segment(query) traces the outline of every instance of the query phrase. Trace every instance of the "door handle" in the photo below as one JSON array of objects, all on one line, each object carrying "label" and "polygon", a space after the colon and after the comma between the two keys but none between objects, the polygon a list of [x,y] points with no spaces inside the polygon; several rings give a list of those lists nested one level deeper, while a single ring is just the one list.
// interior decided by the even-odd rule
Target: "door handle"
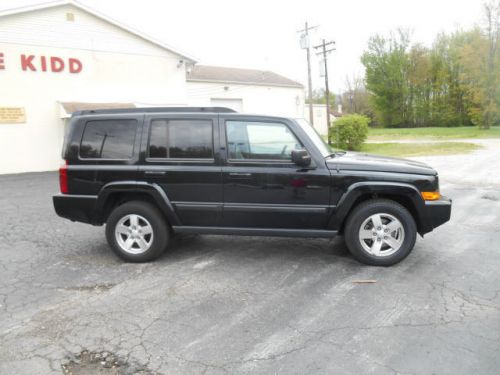
[{"label": "door handle", "polygon": [[149,175],[165,175],[166,173],[166,171],[154,170],[146,170],[144,173],[144,174]]}]

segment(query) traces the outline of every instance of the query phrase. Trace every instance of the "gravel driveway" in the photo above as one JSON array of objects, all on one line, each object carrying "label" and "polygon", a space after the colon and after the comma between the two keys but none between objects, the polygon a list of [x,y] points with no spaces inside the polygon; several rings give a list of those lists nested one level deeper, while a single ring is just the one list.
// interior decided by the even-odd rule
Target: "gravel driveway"
[{"label": "gravel driveway", "polygon": [[[56,173],[0,176],[0,374],[59,374],[63,371],[76,374],[217,374],[221,373],[298,374],[495,374],[500,370],[500,140],[481,141],[485,148],[468,155],[419,158],[439,169],[443,193],[454,199],[452,221],[418,241],[413,252],[404,262],[390,268],[377,268],[360,265],[349,256],[341,240],[198,236],[178,239],[159,261],[148,264],[124,264],[108,250],[102,229],[59,219],[53,212],[50,196],[58,190]],[[354,282],[367,279],[377,280],[370,284]]]}]

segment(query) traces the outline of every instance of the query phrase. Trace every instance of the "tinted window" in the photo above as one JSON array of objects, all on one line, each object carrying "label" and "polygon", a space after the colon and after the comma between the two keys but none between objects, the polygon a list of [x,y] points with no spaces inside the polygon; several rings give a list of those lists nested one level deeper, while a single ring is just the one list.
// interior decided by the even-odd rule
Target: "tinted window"
[{"label": "tinted window", "polygon": [[153,120],[151,124],[149,151],[149,157],[154,158],[188,158],[200,159],[213,158],[212,121],[208,120]]},{"label": "tinted window", "polygon": [[125,159],[132,158],[135,137],[137,128],[137,120],[101,120],[99,121],[91,121],[87,122],[80,147],[80,157],[85,158]]},{"label": "tinted window", "polygon": [[229,155],[230,159],[249,159],[272,160],[291,160],[291,151],[295,149],[302,149],[303,147],[286,125],[281,123],[266,122],[236,121],[226,121],[226,129]]}]

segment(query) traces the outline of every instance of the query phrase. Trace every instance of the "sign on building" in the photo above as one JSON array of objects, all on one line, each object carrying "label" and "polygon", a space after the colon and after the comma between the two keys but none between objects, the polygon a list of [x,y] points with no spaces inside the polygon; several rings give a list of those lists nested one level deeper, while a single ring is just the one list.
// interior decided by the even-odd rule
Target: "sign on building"
[{"label": "sign on building", "polygon": [[26,121],[25,112],[25,108],[23,107],[0,107],[0,123],[25,123]]}]

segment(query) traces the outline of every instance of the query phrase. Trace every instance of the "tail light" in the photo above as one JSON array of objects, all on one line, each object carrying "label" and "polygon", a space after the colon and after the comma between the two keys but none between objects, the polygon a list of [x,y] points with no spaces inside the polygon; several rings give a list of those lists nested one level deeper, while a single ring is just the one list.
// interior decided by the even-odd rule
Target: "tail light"
[{"label": "tail light", "polygon": [[69,194],[68,185],[67,166],[67,162],[65,161],[63,165],[62,164],[59,170],[59,178],[60,188],[60,192],[64,194]]}]

